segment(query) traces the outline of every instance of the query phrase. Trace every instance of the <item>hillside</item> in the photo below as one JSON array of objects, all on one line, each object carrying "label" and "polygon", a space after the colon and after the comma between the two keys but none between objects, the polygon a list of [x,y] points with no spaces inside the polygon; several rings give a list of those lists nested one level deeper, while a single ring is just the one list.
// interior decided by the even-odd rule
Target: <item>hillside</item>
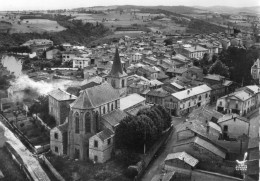
[{"label": "hillside", "polygon": [[223,13],[236,14],[240,12],[255,13],[255,14],[260,12],[260,6],[244,7],[239,8],[227,6],[212,6],[208,7],[198,6],[196,8],[210,11],[215,12]]}]

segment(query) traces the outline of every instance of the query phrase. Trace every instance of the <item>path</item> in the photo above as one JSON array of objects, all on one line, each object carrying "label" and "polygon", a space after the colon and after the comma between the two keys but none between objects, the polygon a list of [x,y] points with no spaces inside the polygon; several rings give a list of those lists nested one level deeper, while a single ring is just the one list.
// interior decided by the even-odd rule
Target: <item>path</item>
[{"label": "path", "polygon": [[[147,168],[147,169],[142,179],[142,181],[151,181],[154,175],[162,173],[161,172],[161,165],[163,164],[164,160],[169,153],[171,153],[173,145],[176,143],[176,130],[175,132],[171,134],[169,139],[165,147],[157,158],[154,159],[156,160],[153,160]],[[175,128],[175,130],[179,128],[177,127],[186,119],[180,118],[175,118],[173,117],[172,125],[173,124]]]}]

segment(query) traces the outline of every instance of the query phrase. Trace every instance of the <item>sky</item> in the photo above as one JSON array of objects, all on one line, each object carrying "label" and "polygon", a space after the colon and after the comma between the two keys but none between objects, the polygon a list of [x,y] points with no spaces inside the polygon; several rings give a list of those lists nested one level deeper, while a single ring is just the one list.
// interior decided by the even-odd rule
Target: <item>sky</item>
[{"label": "sky", "polygon": [[15,10],[35,10],[58,9],[67,9],[81,7],[101,6],[118,5],[134,5],[155,6],[157,5],[174,6],[182,5],[187,6],[213,6],[217,5],[226,6],[241,7],[256,6],[260,6],[260,0],[0,0],[0,11]]}]

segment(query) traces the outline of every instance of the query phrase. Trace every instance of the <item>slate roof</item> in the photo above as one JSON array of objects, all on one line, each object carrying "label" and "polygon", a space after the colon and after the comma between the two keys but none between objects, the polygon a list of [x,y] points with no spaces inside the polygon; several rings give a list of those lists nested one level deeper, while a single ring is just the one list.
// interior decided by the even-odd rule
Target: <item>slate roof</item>
[{"label": "slate roof", "polygon": [[49,93],[48,95],[59,101],[74,100],[77,98],[77,97],[71,94],[68,94],[70,93],[64,91],[60,89],[56,89],[58,90],[54,90],[50,92]]},{"label": "slate roof", "polygon": [[71,105],[72,108],[81,109],[90,109],[98,107],[101,105],[114,101],[118,99],[120,95],[118,90],[114,89],[111,85],[106,82],[106,83],[83,90],[80,95]]},{"label": "slate roof", "polygon": [[113,136],[114,134],[115,133],[111,130],[107,128],[102,131],[96,134],[96,136],[100,138],[103,142],[107,139]]},{"label": "slate roof", "polygon": [[68,130],[68,124],[69,126],[68,121],[66,121],[66,122],[58,126],[57,125],[57,129],[58,129],[62,132],[67,132]]},{"label": "slate roof", "polygon": [[138,94],[134,93],[120,99],[120,108],[121,110],[125,110],[144,101],[147,99]]},{"label": "slate roof", "polygon": [[172,94],[172,96],[178,99],[178,100],[182,100],[196,95],[201,94],[206,92],[211,91],[211,88],[205,84],[204,85],[198,86],[191,89],[185,90],[178,92]]},{"label": "slate roof", "polygon": [[165,157],[165,161],[167,160],[178,159],[185,162],[186,163],[193,167],[195,167],[199,161],[195,158],[185,152],[176,152],[178,153],[174,153],[168,154],[166,158]]},{"label": "slate roof", "polygon": [[114,127],[118,125],[122,119],[123,119],[128,115],[125,112],[118,109],[116,110],[115,110],[103,116],[102,115],[102,119],[109,123],[111,126],[115,126]]},{"label": "slate roof", "polygon": [[112,68],[108,75],[108,76],[119,77],[123,77],[128,75],[123,70],[119,54],[118,49],[117,47],[116,50],[113,63]]}]

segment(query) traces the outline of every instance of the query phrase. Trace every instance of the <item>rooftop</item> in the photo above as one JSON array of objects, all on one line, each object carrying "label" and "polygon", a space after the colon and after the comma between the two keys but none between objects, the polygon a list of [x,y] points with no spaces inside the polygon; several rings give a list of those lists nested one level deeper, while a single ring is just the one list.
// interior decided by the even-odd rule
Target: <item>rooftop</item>
[{"label": "rooftop", "polygon": [[179,159],[179,160],[183,161],[193,167],[195,167],[199,161],[195,158],[185,152],[178,152],[176,153],[172,153],[168,154],[166,158],[165,157],[165,161],[175,159]]},{"label": "rooftop", "polygon": [[178,92],[172,94],[172,96],[178,99],[178,100],[182,100],[193,96],[201,94],[206,92],[211,91],[211,88],[205,84],[200,86],[199,86],[186,90],[185,90]]},{"label": "rooftop", "polygon": [[102,119],[109,123],[110,125],[114,127],[118,125],[122,119],[123,119],[128,115],[125,112],[118,109],[116,110],[115,110],[103,116],[102,115]]},{"label": "rooftop", "polygon": [[74,100],[77,98],[77,97],[71,94],[70,94],[67,92],[60,89],[56,89],[58,90],[54,90],[49,93],[49,97],[50,96],[59,101]]},{"label": "rooftop", "polygon": [[120,99],[120,108],[121,110],[125,110],[144,101],[147,99],[143,97],[138,94],[134,93]]}]

